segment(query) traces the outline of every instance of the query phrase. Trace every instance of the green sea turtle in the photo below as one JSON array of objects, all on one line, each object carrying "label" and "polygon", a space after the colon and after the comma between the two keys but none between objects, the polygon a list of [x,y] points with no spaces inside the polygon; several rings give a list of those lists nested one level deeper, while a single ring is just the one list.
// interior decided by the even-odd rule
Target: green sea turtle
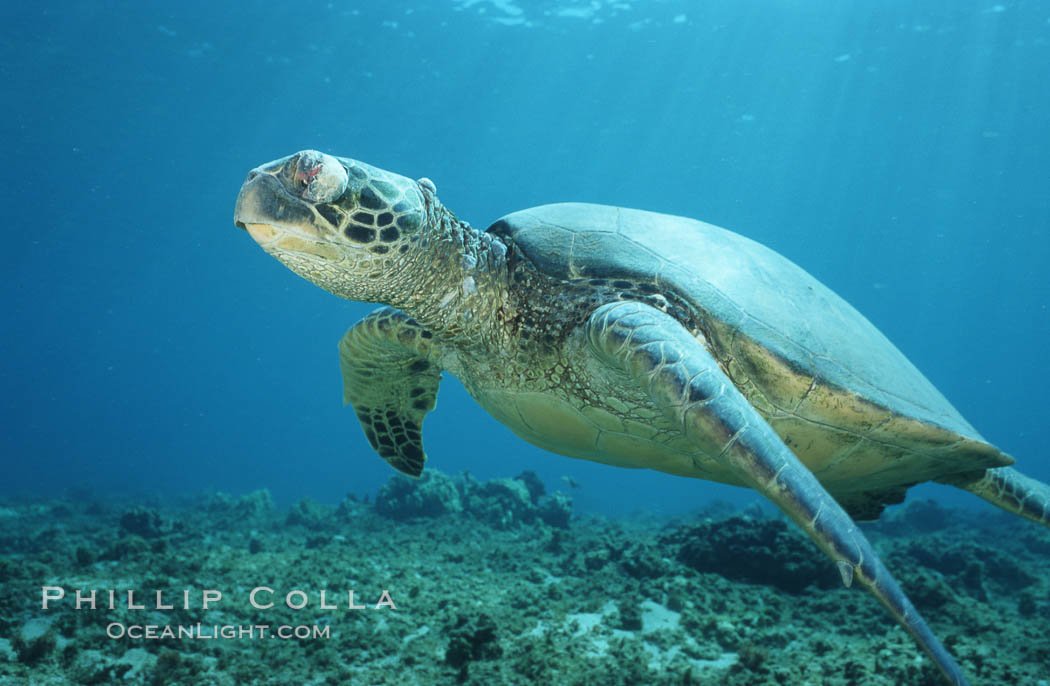
[{"label": "green sea turtle", "polygon": [[425,461],[420,431],[424,417],[434,406],[442,369],[454,373],[483,408],[527,441],[562,455],[751,487],[765,495],[808,534],[836,564],[846,585],[861,582],[915,638],[952,684],[966,684],[962,672],[909,601],[851,518],[873,518],[915,483],[934,480],[971,491],[999,506],[1050,527],[1050,488],[1008,467],[1014,460],[988,443],[874,326],[836,294],[784,257],[742,236],[698,221],[631,209],[572,203],[542,206],[509,214],[479,232],[440,204],[432,181],[410,179],[349,159],[305,150],[251,170],[237,198],[234,221],[288,268],[339,297],[386,304],[352,327],[339,343],[345,401],[353,406],[372,447],[397,470],[418,477]]}]

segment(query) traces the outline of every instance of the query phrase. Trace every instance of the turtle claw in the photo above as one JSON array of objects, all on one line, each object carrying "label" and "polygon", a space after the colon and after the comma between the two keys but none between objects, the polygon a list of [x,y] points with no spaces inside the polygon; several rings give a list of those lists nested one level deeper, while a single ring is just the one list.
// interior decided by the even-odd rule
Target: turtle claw
[{"label": "turtle claw", "polygon": [[847,588],[851,587],[853,579],[854,571],[853,566],[844,561],[838,561],[837,564],[844,586]]}]

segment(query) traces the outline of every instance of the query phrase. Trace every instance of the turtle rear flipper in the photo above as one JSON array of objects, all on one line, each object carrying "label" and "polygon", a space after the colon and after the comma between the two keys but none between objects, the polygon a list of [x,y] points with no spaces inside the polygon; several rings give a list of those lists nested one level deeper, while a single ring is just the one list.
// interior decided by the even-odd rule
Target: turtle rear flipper
[{"label": "turtle rear flipper", "polygon": [[591,351],[600,362],[625,375],[651,396],[653,404],[665,412],[700,449],[736,472],[798,524],[837,565],[846,586],[858,579],[913,636],[951,684],[962,686],[968,683],[962,672],[889,573],[858,527],[732,383],[706,348],[672,316],[639,302],[621,301],[600,306],[590,317],[586,331]]},{"label": "turtle rear flipper", "polygon": [[1050,528],[1050,486],[1009,467],[1001,467],[946,477],[938,480],[942,483],[952,485],[975,494],[998,507],[1036,522]]},{"label": "turtle rear flipper", "polygon": [[344,389],[344,403],[353,406],[371,446],[397,470],[414,477],[421,475],[425,459],[421,436],[421,425],[426,413],[435,407],[441,371],[432,362],[434,344],[429,332],[411,317],[393,308],[383,307],[374,311],[351,328],[340,341],[339,347]]}]

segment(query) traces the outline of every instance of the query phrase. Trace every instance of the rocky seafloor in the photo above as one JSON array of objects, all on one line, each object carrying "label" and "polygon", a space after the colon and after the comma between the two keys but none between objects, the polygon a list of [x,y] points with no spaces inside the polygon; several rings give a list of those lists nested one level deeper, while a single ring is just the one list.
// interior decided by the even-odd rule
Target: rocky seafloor
[{"label": "rocky seafloor", "polygon": [[[319,684],[878,685],[940,686],[937,673],[912,640],[866,592],[843,588],[837,572],[816,547],[782,519],[720,505],[679,518],[572,516],[569,495],[548,493],[532,473],[487,482],[430,471],[419,481],[394,476],[373,502],[350,496],[336,506],[301,501],[287,510],[275,510],[265,490],[235,498],[219,493],[176,501],[120,502],[78,493],[58,500],[7,501],[0,508],[0,684]],[[976,685],[1050,685],[1050,530],[990,509],[973,513],[916,500],[863,528],[914,602]],[[201,608],[211,591],[223,596]],[[93,588],[97,609],[87,606]],[[43,593],[55,598],[42,608]]]}]

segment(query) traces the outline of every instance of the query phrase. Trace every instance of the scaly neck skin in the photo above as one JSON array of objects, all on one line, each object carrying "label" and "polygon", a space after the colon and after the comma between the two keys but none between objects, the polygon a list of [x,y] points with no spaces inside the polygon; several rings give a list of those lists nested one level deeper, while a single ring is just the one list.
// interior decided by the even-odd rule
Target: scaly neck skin
[{"label": "scaly neck skin", "polygon": [[506,248],[499,240],[460,221],[435,199],[428,209],[427,226],[414,240],[401,279],[388,290],[387,303],[404,311],[433,332],[440,339],[456,345],[467,343],[473,346],[499,347],[503,339],[500,327],[509,290]]}]

